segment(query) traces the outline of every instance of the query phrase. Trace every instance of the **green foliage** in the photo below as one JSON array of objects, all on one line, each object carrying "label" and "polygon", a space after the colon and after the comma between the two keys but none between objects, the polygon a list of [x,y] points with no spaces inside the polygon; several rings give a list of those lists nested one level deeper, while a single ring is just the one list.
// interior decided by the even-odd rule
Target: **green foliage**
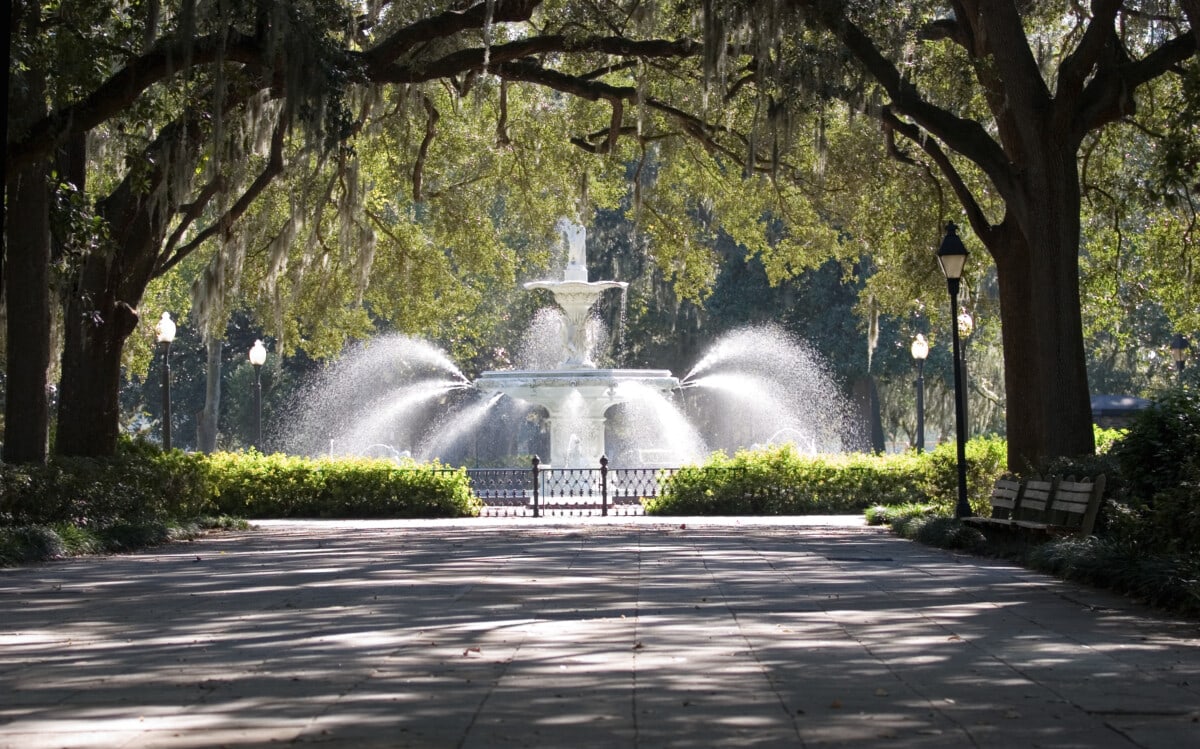
[{"label": "green foliage", "polygon": [[926,545],[940,548],[964,550],[975,552],[983,551],[987,545],[987,538],[980,530],[967,525],[954,518],[934,515],[910,515],[905,517],[898,518],[892,527],[900,535]]},{"label": "green foliage", "polygon": [[1200,468],[1199,461],[1193,459],[1190,464],[1190,472],[1178,486],[1161,491],[1155,495],[1152,506],[1142,511],[1135,533],[1124,535],[1142,539],[1145,548],[1161,553],[1200,556]]},{"label": "green foliage", "polygon": [[273,517],[347,518],[472,516],[478,514],[480,504],[471,494],[465,470],[401,466],[386,460],[360,459],[315,459],[251,453],[217,453],[209,458],[215,482],[215,504],[223,513],[254,518]]},{"label": "green foliage", "polygon": [[1152,503],[1158,493],[1177,489],[1188,472],[1200,469],[1200,394],[1193,390],[1179,388],[1163,392],[1152,406],[1139,414],[1125,436],[1111,451],[1119,465],[1132,502],[1138,507]]},{"label": "green foliage", "polygon": [[59,535],[51,527],[34,525],[22,525],[13,527],[0,527],[0,566],[8,566],[27,563],[61,556],[65,553],[66,547]]},{"label": "green foliage", "polygon": [[65,522],[94,529],[102,529],[121,524],[157,522],[167,518],[195,518],[209,509],[210,489],[208,467],[204,457],[175,451],[165,453],[146,443],[126,442],[118,455],[111,458],[59,458],[47,465],[0,465],[0,526],[43,525]]},{"label": "green foliage", "polygon": [[938,513],[938,507],[931,504],[918,502],[893,505],[877,505],[867,508],[864,514],[868,525],[895,525],[909,518],[927,517]]},{"label": "green foliage", "polygon": [[1110,453],[1115,444],[1122,440],[1127,433],[1126,429],[1105,428],[1098,426],[1094,426],[1094,437],[1097,455],[1106,455]]},{"label": "green foliage", "polygon": [[[57,459],[45,466],[0,464],[0,566],[21,564],[67,555],[126,551],[193,536],[209,528],[246,528],[246,522],[228,515],[252,517],[436,517],[477,515],[480,504],[471,494],[465,471],[420,467],[402,467],[383,460],[313,460],[255,453],[206,455],[161,450],[150,444],[126,441],[117,456],[107,459]],[[218,507],[228,514],[212,517]]]},{"label": "green foliage", "polygon": [[[877,456],[858,454],[842,456],[800,456],[789,445],[764,451],[741,451],[731,458],[720,454],[702,466],[684,468],[671,478],[662,496],[647,501],[646,510],[650,514],[747,515],[774,515],[860,512],[872,505],[899,505],[923,503],[943,508],[952,507],[958,492],[954,447],[950,444],[930,453]],[[1003,471],[1004,443],[996,438],[979,438],[968,443],[968,490],[976,507],[985,507],[992,483]]]},{"label": "green foliage", "polygon": [[1032,551],[1029,562],[1033,567],[1067,579],[1108,588],[1137,597],[1151,604],[1190,614],[1200,614],[1200,555],[1171,555],[1159,553],[1127,539],[1092,537],[1066,539],[1041,545]]},{"label": "green foliage", "polygon": [[[985,514],[989,512],[988,498],[995,480],[1004,473],[1007,458],[1005,441],[996,435],[970,439],[965,446],[967,469],[967,491],[973,510],[978,514]],[[946,441],[924,456],[929,463],[924,472],[927,479],[926,490],[929,501],[945,508],[952,508],[957,500],[957,458],[956,443]]]}]

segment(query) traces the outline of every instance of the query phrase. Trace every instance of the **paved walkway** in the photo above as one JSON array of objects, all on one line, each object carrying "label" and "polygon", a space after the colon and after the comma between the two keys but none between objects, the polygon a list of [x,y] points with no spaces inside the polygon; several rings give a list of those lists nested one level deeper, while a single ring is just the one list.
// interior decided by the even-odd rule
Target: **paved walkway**
[{"label": "paved walkway", "polygon": [[786,747],[840,745],[904,747],[1180,747],[1200,744],[1200,626],[1155,615],[1111,595],[1065,584],[1012,566],[930,550],[852,521],[829,519],[801,523],[624,518],[562,524],[540,521],[266,523],[258,532],[226,534],[130,556],[73,560],[0,572],[0,747],[243,747],[314,743],[342,747]]}]

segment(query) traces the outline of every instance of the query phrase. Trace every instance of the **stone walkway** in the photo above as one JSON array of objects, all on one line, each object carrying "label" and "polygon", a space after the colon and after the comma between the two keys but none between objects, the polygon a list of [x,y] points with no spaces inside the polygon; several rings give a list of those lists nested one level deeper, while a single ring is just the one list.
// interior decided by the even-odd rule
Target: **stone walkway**
[{"label": "stone walkway", "polygon": [[0,747],[246,747],[312,743],[342,747],[791,747],[841,745],[904,747],[1174,747],[1200,746],[1200,624],[1169,619],[1117,598],[999,563],[931,550],[846,519],[732,521],[611,518],[560,524],[544,520],[428,522],[271,522],[252,533],[232,533],[128,556],[71,560],[0,572]]}]

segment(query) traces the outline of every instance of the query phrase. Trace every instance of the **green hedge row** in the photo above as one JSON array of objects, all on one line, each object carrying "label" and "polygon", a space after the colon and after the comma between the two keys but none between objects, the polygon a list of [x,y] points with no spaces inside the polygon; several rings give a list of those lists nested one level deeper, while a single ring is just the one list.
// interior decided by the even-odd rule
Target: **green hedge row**
[{"label": "green hedge row", "polygon": [[0,464],[0,525],[10,526],[69,524],[92,528],[106,528],[118,525],[159,523],[170,518],[193,518],[209,512],[215,483],[211,468],[204,456],[174,451],[166,452],[138,443],[126,443],[116,457],[102,459],[80,458],[56,458],[47,465],[22,465]]},{"label": "green hedge row", "polygon": [[479,514],[480,504],[471,492],[465,470],[430,467],[405,467],[387,460],[373,459],[313,459],[251,453],[223,453],[210,456],[209,463],[215,477],[215,507],[221,513],[250,518],[318,517],[323,518],[413,518],[473,516]]},{"label": "green hedge row", "polygon": [[[703,465],[681,469],[668,482],[661,496],[646,500],[646,513],[664,515],[790,515],[855,513],[874,505],[921,503],[952,507],[957,496],[957,465],[955,444],[944,444],[931,452],[880,456],[857,454],[841,456],[803,456],[788,445],[756,452],[742,451],[733,456],[717,455]],[[1002,438],[975,438],[966,445],[968,493],[976,510],[985,511],[992,483],[1003,472],[1006,448]]]},{"label": "green hedge row", "polygon": [[43,466],[0,465],[0,527],[48,526],[65,523],[91,529],[150,524],[222,514],[251,518],[278,517],[348,518],[353,517],[450,517],[478,515],[479,507],[471,493],[465,471],[429,467],[403,467],[386,460],[348,459],[313,459],[251,453],[203,455],[174,451],[162,452],[153,446],[126,442],[117,456],[105,459],[58,458]]}]

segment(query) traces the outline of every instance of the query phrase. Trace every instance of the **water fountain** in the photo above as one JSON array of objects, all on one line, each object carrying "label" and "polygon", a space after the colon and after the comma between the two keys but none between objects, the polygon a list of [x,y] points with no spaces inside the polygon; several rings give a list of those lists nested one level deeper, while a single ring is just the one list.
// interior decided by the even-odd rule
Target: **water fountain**
[{"label": "water fountain", "polygon": [[393,456],[410,454],[418,460],[438,458],[454,463],[479,463],[481,443],[512,442],[511,450],[499,450],[499,456],[538,451],[546,465],[562,468],[594,467],[604,453],[626,466],[679,465],[700,460],[714,449],[729,450],[789,441],[804,453],[841,451],[846,409],[815,356],[781,330],[771,326],[738,330],[719,339],[681,381],[668,370],[604,368],[597,365],[597,322],[591,311],[605,291],[626,289],[625,281],[587,279],[584,228],[564,220],[558,225],[567,247],[567,263],[560,279],[526,282],[525,290],[548,290],[557,304],[529,334],[544,346],[536,364],[519,369],[487,371],[471,383],[444,353],[425,341],[397,335],[378,338],[347,354],[301,397],[303,408],[289,430],[295,436],[285,448],[292,452]]},{"label": "water fountain", "polygon": [[613,280],[589,281],[586,265],[586,233],[584,227],[561,220],[559,225],[568,246],[568,262],[561,280],[534,281],[524,284],[526,290],[543,289],[550,291],[563,314],[561,358],[553,369],[486,371],[474,383],[483,393],[498,393],[541,406],[548,411],[550,423],[550,465],[567,468],[593,467],[605,452],[606,412],[615,405],[656,393],[667,393],[677,388],[680,382],[668,370],[600,369],[592,359],[593,346],[588,333],[591,310],[605,289],[626,289],[627,283]]}]

